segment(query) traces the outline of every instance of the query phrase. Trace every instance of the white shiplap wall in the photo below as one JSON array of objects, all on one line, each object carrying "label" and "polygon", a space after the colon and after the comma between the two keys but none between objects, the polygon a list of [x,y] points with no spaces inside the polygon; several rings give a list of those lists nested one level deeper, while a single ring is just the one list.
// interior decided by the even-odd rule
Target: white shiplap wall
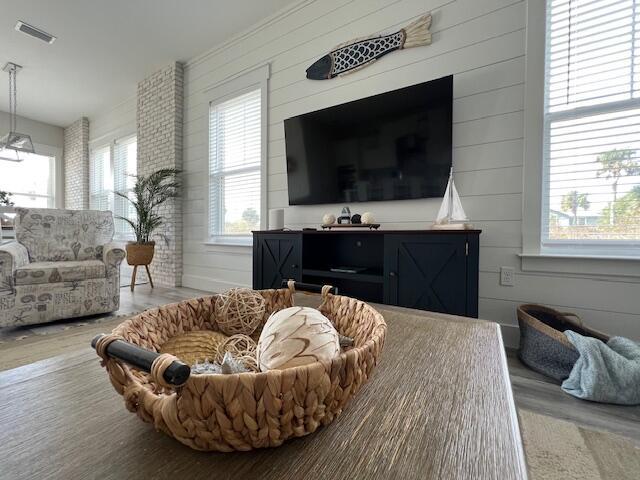
[{"label": "white shiplap wall", "polygon": [[[184,141],[184,286],[214,290],[251,283],[251,251],[245,248],[204,245],[207,171],[206,88],[253,67],[270,61],[268,152],[268,208],[286,207],[285,222],[288,227],[317,226],[324,212],[337,212],[341,206],[287,207],[287,194],[283,120],[291,116],[448,75],[454,73],[454,168],[464,207],[477,226],[482,229],[480,259],[480,317],[497,321],[506,326],[515,326],[515,305],[524,302],[542,302],[579,312],[591,324],[608,332],[640,338],[640,279],[607,278],[521,272],[518,255],[522,246],[522,189],[525,59],[525,1],[513,0],[320,0],[300,3],[282,15],[188,63],[185,72]],[[398,29],[428,10],[433,13],[433,45],[393,53],[363,70],[339,79],[313,82],[305,79],[305,68],[340,42],[376,32]],[[436,215],[439,199],[353,204],[355,211],[372,211],[385,228],[425,228]],[[515,287],[501,287],[498,281],[500,265],[516,267]],[[505,328],[507,344],[515,344],[517,331],[513,328]]]}]

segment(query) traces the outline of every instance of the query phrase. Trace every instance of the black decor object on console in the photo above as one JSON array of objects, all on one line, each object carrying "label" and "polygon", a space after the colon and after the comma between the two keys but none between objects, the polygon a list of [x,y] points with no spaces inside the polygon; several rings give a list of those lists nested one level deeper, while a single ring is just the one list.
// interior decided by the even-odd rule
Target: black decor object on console
[{"label": "black decor object on console", "polygon": [[253,232],[253,289],[279,288],[283,280],[291,279],[312,284],[330,284],[339,288],[341,293],[367,301],[472,317],[478,317],[479,230],[449,231],[425,230],[374,231],[364,230],[351,231],[331,230],[327,231],[287,231],[279,232],[259,231]]},{"label": "black decor object on console", "polygon": [[348,206],[344,206],[340,215],[339,217],[338,215],[337,222],[339,224],[349,224],[351,221],[351,214],[350,209]]}]

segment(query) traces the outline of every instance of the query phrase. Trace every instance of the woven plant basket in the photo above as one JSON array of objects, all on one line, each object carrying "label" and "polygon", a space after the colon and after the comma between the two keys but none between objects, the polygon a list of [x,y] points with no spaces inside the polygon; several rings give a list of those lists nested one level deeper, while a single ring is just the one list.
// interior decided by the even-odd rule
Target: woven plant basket
[{"label": "woven plant basket", "polygon": [[560,381],[568,378],[575,363],[579,356],[577,351],[564,335],[564,330],[572,330],[582,335],[597,338],[607,343],[609,337],[605,334],[585,326],[576,314],[569,312],[561,312],[546,306],[534,304],[525,304],[518,307],[517,314],[520,331],[520,343],[518,354],[521,361],[535,371]]},{"label": "woven plant basket", "polygon": [[[369,378],[379,358],[386,332],[386,325],[381,314],[362,301],[328,293],[328,287],[324,287],[319,310],[332,321],[339,333],[354,338],[354,347],[326,363],[318,362],[294,368],[257,373],[246,373],[227,375],[191,375],[182,386],[174,387],[165,381],[164,370],[177,358],[167,354],[160,355],[153,363],[150,374],[137,370],[105,353],[109,343],[117,339],[123,339],[142,348],[156,352],[172,337],[191,331],[218,329],[215,319],[216,295],[198,298],[146,311],[122,323],[109,335],[101,338],[96,347],[116,391],[124,397],[126,407],[147,422],[195,450],[228,452],[278,446],[288,439],[307,435],[332,422]],[[266,308],[259,331],[272,312],[294,305],[293,286],[291,281],[288,288],[258,291],[265,298]]]},{"label": "woven plant basket", "polygon": [[125,245],[127,254],[126,258],[127,262],[130,266],[136,266],[149,265],[153,260],[155,248],[155,242],[141,243],[130,242]]}]

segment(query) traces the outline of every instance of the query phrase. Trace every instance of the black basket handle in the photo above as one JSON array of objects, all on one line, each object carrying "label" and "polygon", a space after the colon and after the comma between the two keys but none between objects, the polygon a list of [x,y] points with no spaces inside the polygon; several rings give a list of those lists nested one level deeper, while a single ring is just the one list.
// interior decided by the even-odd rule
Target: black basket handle
[{"label": "black basket handle", "polygon": [[[123,340],[114,340],[107,345],[105,352],[108,356],[122,361],[136,368],[145,372],[150,373],[153,362],[161,355],[159,354],[142,348]],[[169,384],[177,386],[184,384],[190,376],[191,368],[187,365],[178,361],[173,361],[166,369],[163,374],[164,380]],[[105,334],[98,334],[91,342],[91,346],[95,349],[99,339],[105,336]]]},{"label": "black basket handle", "polygon": [[[322,293],[323,286],[315,284],[293,281],[293,285],[296,291],[301,291],[313,293]],[[331,286],[327,292],[338,296],[338,287]],[[281,284],[282,288],[287,288],[291,280],[283,280]]]}]

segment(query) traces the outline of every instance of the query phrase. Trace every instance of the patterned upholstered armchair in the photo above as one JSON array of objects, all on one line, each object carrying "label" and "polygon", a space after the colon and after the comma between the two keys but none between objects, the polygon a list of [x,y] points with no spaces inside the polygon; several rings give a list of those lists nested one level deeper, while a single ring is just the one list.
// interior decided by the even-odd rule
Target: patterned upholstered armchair
[{"label": "patterned upholstered armchair", "polygon": [[111,244],[114,232],[112,212],[84,210],[31,209],[17,208],[15,223],[16,241],[0,246],[0,327],[48,322],[54,320],[115,311],[119,309],[119,266],[125,255],[124,250]]}]

